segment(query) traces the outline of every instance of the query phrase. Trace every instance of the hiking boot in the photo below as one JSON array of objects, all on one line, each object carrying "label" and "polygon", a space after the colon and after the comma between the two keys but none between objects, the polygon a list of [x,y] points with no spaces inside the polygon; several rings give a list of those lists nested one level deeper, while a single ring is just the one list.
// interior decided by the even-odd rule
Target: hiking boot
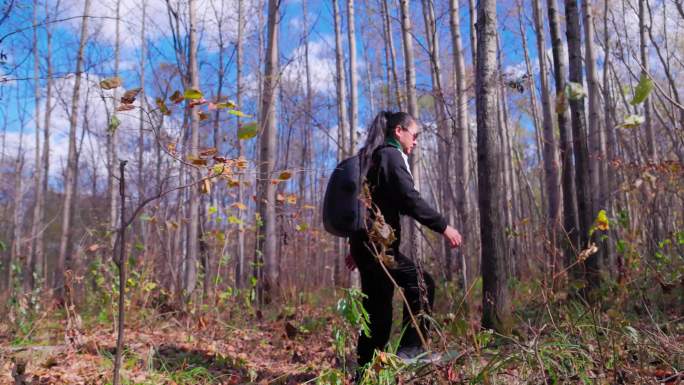
[{"label": "hiking boot", "polygon": [[438,362],[441,358],[441,354],[432,352],[425,351],[422,347],[416,346],[412,346],[410,347],[404,347],[399,349],[397,356],[403,361],[408,364],[419,363],[431,363]]}]

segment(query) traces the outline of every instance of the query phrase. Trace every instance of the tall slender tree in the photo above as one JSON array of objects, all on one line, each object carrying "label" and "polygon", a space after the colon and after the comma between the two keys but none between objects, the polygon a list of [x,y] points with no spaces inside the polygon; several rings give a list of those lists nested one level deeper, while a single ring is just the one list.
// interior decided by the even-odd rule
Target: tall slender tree
[{"label": "tall slender tree", "polygon": [[77,163],[76,133],[78,127],[78,123],[81,77],[83,70],[84,53],[88,35],[88,24],[90,8],[90,0],[85,0],[81,25],[80,38],[76,59],[76,66],[74,76],[74,84],[71,102],[69,122],[69,130],[67,167],[66,172],[64,200],[62,214],[62,225],[60,239],[60,246],[53,287],[56,298],[63,302],[64,288],[64,276],[67,260],[71,251],[71,236],[73,211],[75,203],[76,184],[78,161]]},{"label": "tall slender tree", "polygon": [[[187,215],[189,216],[186,247],[187,247],[184,270],[183,285],[184,294],[186,298],[190,296],[195,289],[197,278],[197,268],[199,248],[200,226],[200,192],[198,186],[193,186],[189,192],[189,206]],[[197,34],[198,22],[196,18],[196,0],[188,0],[188,15],[189,27],[188,76],[191,89],[199,90],[199,68],[197,60],[198,38]],[[200,140],[200,126],[199,109],[196,105],[189,108],[190,118],[190,154],[196,154],[199,152]],[[198,182],[201,176],[198,169],[193,169],[187,174],[193,182]]]},{"label": "tall slender tree", "polygon": [[[438,152],[444,156],[444,161],[440,162],[440,180],[437,186],[439,190],[439,199],[442,211],[451,217],[453,212],[451,208],[451,189],[449,185],[451,178],[451,142],[452,138],[450,122],[446,117],[445,101],[442,86],[441,64],[438,32],[435,17],[434,1],[430,0],[422,0],[422,5],[428,54],[430,59],[431,78],[438,136]],[[441,252],[444,256],[445,275],[448,280],[452,280],[452,250],[446,238],[442,243]],[[449,223],[454,223],[453,218],[449,218]]]},{"label": "tall slender tree", "polygon": [[542,22],[542,17],[541,8],[539,0],[532,0],[533,14],[536,37],[537,37],[537,47],[543,118],[543,145],[545,184],[547,203],[547,215],[550,232],[552,263],[552,271],[555,271],[556,253],[556,243],[557,231],[560,227],[560,184],[558,171],[557,152],[556,154],[557,144],[554,129],[552,114],[552,106],[548,76],[548,69],[546,59],[546,44],[545,33]]},{"label": "tall slender tree", "polygon": [[[569,101],[572,119],[573,146],[576,166],[576,182],[579,225],[579,238],[581,247],[587,247],[589,240],[589,231],[592,224],[592,204],[591,183],[589,175],[589,164],[587,142],[587,128],[583,93],[575,93],[574,98],[571,91]],[[579,20],[579,12],[577,0],[565,0],[566,30],[569,60],[569,79],[571,88],[583,89],[583,78],[582,35]],[[598,267],[596,255],[588,257],[585,263],[590,276],[598,272]]]},{"label": "tall slender tree", "polygon": [[[258,210],[262,223],[258,247],[263,256],[263,263],[266,270],[261,285],[272,290],[276,290],[278,266],[276,264],[276,247],[277,243],[275,199],[276,195],[275,185],[270,182],[275,165],[277,131],[276,112],[276,96],[278,92],[279,76],[278,51],[278,36],[280,16],[279,12],[281,0],[268,0],[267,44],[265,60],[264,78],[262,103],[260,111],[260,120],[262,127],[262,132],[260,140],[260,154],[258,204]],[[261,296],[260,303],[265,299]]]},{"label": "tall slender tree", "polygon": [[480,0],[477,9],[477,60],[476,85],[477,144],[480,227],[482,252],[483,296],[483,309],[482,326],[507,334],[510,324],[510,301],[508,291],[508,274],[506,248],[504,236],[505,222],[503,206],[504,172],[502,158],[505,154],[503,144],[498,132],[497,121],[497,34],[497,23],[496,0]]},{"label": "tall slender tree", "polygon": [[341,19],[339,8],[338,0],[333,0],[332,4],[335,29],[336,74],[337,109],[338,115],[338,161],[347,157],[348,151],[348,146],[347,133],[349,132],[348,123],[346,85],[346,75],[344,65],[344,55],[342,42]]},{"label": "tall slender tree", "polygon": [[560,236],[568,241],[565,245],[565,262],[568,266],[573,262],[576,251],[579,246],[579,226],[577,213],[575,179],[575,165],[573,159],[572,144],[573,140],[570,125],[570,119],[565,92],[566,83],[565,48],[561,36],[560,19],[556,0],[547,0],[549,27],[553,55],[556,97],[556,116],[560,137],[559,146],[562,171],[561,173],[563,202],[563,219],[564,233]]},{"label": "tall slender tree", "polygon": [[33,0],[33,50],[34,92],[35,112],[34,116],[35,130],[35,147],[34,152],[35,156],[34,177],[34,182],[35,200],[31,225],[31,236],[30,247],[28,253],[28,258],[24,272],[24,287],[25,291],[29,291],[33,289],[35,285],[34,279],[38,255],[37,248],[38,232],[43,231],[39,228],[42,226],[44,193],[42,182],[42,174],[43,170],[42,166],[40,137],[42,133],[40,129],[40,108],[41,104],[40,77],[40,56],[38,46],[38,0]]},{"label": "tall slender tree", "polygon": [[470,160],[469,151],[470,147],[468,101],[466,81],[466,73],[460,26],[459,0],[450,0],[449,5],[451,38],[452,42],[452,55],[454,68],[455,86],[456,119],[454,123],[453,140],[456,146],[453,156],[456,169],[456,205],[461,227],[463,231],[465,247],[460,250],[464,287],[469,287],[469,283],[474,275],[472,270],[476,262],[467,257],[470,231],[470,227],[468,217],[470,206],[468,191],[470,167]]},{"label": "tall slender tree", "polygon": [[[409,0],[400,0],[401,25],[405,72],[407,103],[408,111],[415,119],[420,119],[417,99],[416,86],[416,74],[413,47],[413,35],[409,3]],[[409,238],[411,245],[411,255],[414,260],[423,260],[422,240],[417,223],[411,219],[409,229]],[[420,190],[422,173],[420,168],[421,156],[421,152],[418,146],[413,151],[410,160],[411,171],[416,189]]]},{"label": "tall slender tree", "polygon": [[[242,80],[243,64],[244,38],[243,36],[244,4],[243,0],[238,0],[237,11],[238,19],[238,23],[236,45],[236,105],[242,110],[243,79]],[[237,256],[235,275],[235,279],[236,287],[240,289],[243,285],[245,260],[245,238],[244,227],[242,221],[242,212],[237,213],[240,220],[237,236],[236,252]],[[237,201],[243,203],[245,194],[242,181],[243,176],[239,175],[239,180]],[[244,147],[238,137],[237,139],[238,157],[241,158],[245,155]],[[238,132],[242,124],[239,114],[236,117]]]},{"label": "tall slender tree", "polygon": [[349,154],[354,154],[357,144],[358,116],[358,96],[357,75],[356,44],[354,0],[347,0],[347,28],[348,38],[349,60],[350,88],[350,107],[349,130],[350,145],[349,146]]}]

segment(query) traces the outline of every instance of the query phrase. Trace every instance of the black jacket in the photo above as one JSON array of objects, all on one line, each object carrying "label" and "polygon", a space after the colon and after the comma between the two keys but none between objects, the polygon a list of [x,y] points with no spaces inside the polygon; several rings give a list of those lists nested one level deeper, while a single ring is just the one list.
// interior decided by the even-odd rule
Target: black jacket
[{"label": "black jacket", "polygon": [[407,215],[413,218],[423,225],[438,233],[443,233],[447,225],[445,218],[429,205],[426,201],[422,199],[419,192],[415,189],[413,178],[408,169],[400,150],[395,147],[385,144],[374,151],[372,158],[372,164],[367,174],[367,179],[370,189],[373,203],[378,206],[386,221],[393,229],[397,239],[392,246],[398,248],[401,237],[400,215]]}]

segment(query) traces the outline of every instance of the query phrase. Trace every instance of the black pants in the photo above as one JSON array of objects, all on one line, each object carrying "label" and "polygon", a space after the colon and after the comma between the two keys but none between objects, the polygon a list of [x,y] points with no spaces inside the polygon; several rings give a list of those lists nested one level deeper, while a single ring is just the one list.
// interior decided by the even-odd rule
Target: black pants
[{"label": "black pants", "polygon": [[[351,238],[351,253],[360,272],[363,293],[367,296],[363,302],[364,307],[369,314],[371,337],[360,335],[357,346],[358,362],[359,366],[365,365],[372,359],[374,350],[382,350],[388,341],[390,336],[392,321],[392,305],[394,285],[376,258],[367,247],[367,238],[364,234]],[[415,263],[395,248],[388,253],[393,255],[395,262],[394,266],[388,269],[392,277],[403,290],[412,312],[421,327],[421,332],[426,336],[428,321],[418,316],[421,311],[429,313],[434,301],[435,284],[433,278],[426,272],[421,273],[424,283],[422,291],[419,282],[420,278]],[[420,338],[415,328],[410,315],[404,303],[402,326],[403,333],[399,347],[421,346]],[[421,300],[421,295],[427,297],[428,307],[424,307],[425,299]]]}]

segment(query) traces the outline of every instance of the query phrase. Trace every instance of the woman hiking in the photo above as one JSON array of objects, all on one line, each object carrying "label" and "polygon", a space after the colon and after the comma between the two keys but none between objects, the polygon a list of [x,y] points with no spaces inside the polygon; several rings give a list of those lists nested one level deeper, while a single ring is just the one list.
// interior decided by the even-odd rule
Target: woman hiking
[{"label": "woman hiking", "polygon": [[[401,235],[400,215],[408,215],[435,232],[441,233],[449,242],[452,248],[460,245],[462,240],[459,232],[448,224],[444,217],[423,200],[414,185],[407,158],[416,146],[419,127],[414,117],[405,112],[391,112],[383,111],[377,115],[370,126],[364,147],[359,151],[361,174],[366,176],[373,205],[379,210],[387,224],[393,229],[396,239],[385,253],[395,261],[386,267],[394,280],[403,290],[411,312],[415,317],[422,311],[428,314],[433,304],[435,287],[434,279],[427,273],[421,273],[428,307],[421,305],[421,282],[415,263],[399,251]],[[359,267],[362,289],[365,296],[363,304],[369,315],[370,323],[370,337],[360,334],[357,349],[359,369],[371,361],[375,350],[382,350],[389,340],[392,321],[392,301],[394,286],[373,251],[380,248],[372,245],[365,230],[359,230],[350,236],[350,254],[346,261],[349,268]],[[425,351],[418,332],[411,320],[411,315],[404,304],[402,328],[404,332],[399,345],[398,356],[404,359],[414,358]],[[427,331],[427,323],[423,319],[419,322],[422,335]],[[370,221],[374,221],[374,210],[370,209],[367,216]]]}]

